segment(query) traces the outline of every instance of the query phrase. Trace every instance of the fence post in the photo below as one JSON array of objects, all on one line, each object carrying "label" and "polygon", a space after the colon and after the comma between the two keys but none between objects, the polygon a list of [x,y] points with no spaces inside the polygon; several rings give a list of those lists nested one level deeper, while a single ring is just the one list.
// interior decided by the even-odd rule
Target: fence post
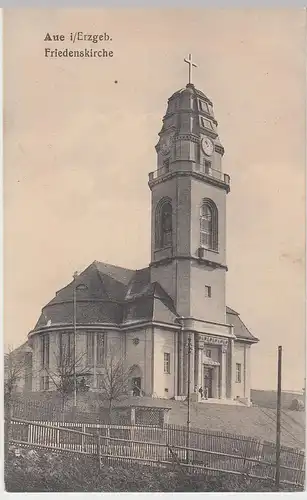
[{"label": "fence post", "polygon": [[136,410],[135,408],[131,408],[131,416],[130,433],[130,440],[133,441],[134,441],[135,435],[134,431],[136,423]]},{"label": "fence post", "polygon": [[[81,435],[81,449],[82,451],[86,451],[85,446],[85,436],[83,435]],[[83,423],[82,428],[82,432],[85,433],[85,426]]]},{"label": "fence post", "polygon": [[99,428],[97,428],[97,455],[99,467],[99,470],[101,467],[101,441],[100,437]]},{"label": "fence post", "polygon": [[32,436],[31,429],[31,425],[29,422],[28,427],[27,439],[28,443],[31,443],[31,434]]},{"label": "fence post", "polygon": [[106,432],[106,438],[108,439],[105,439],[106,453],[107,454],[109,455],[110,453],[109,447],[110,445],[110,440],[109,442],[110,434],[110,426],[107,426],[105,430]]},{"label": "fence post", "polygon": [[[60,430],[56,430],[55,433],[56,431],[56,446],[59,447],[60,447]],[[61,425],[58,423],[56,423],[56,426],[58,427]]]},{"label": "fence post", "polygon": [[278,355],[277,378],[277,403],[276,426],[276,459],[275,482],[276,491],[280,491],[280,475],[281,469],[280,471],[281,453],[281,393],[282,389],[281,384],[282,380],[282,346],[278,346]]}]

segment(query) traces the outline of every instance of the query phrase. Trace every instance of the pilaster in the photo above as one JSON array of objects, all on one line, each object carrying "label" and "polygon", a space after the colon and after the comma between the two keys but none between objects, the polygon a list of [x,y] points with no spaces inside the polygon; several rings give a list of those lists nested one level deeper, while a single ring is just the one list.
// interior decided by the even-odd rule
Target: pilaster
[{"label": "pilaster", "polygon": [[184,331],[183,334],[183,394],[186,395],[188,391],[188,343],[189,333]]},{"label": "pilaster", "polygon": [[202,386],[202,354],[203,344],[196,340],[195,345],[195,376],[194,385],[196,386],[197,390]]},{"label": "pilaster", "polygon": [[244,397],[249,400],[250,400],[250,346],[249,346],[245,344],[244,347]]},{"label": "pilaster", "polygon": [[194,379],[195,367],[194,353],[195,351],[195,334],[193,333],[192,332],[189,336],[190,340],[191,338],[190,350],[190,354],[188,354],[190,357],[190,393],[194,392],[195,378]]},{"label": "pilaster", "polygon": [[232,390],[232,399],[235,399],[237,395],[236,392],[236,386],[235,382],[236,378],[236,371],[235,352],[235,344],[233,340],[232,343],[232,361],[231,372]]},{"label": "pilaster", "polygon": [[220,399],[226,399],[227,395],[227,349],[228,345],[225,343],[221,345],[220,356]]},{"label": "pilaster", "polygon": [[179,362],[178,366],[179,378],[179,395],[183,395],[184,393],[184,334],[182,328],[179,334]]},{"label": "pilaster", "polygon": [[228,379],[227,396],[229,399],[233,399],[234,380],[234,364],[235,366],[234,359],[234,341],[233,339],[229,339],[228,358]]}]

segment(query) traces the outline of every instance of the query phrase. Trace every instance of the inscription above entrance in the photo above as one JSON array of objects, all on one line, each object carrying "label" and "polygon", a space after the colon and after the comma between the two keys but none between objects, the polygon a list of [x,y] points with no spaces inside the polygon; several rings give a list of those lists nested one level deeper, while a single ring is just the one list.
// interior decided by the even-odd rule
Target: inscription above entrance
[{"label": "inscription above entrance", "polygon": [[221,346],[222,348],[222,352],[226,352],[228,347],[228,341],[229,340],[216,337],[209,335],[201,335],[200,339],[198,343],[200,349],[203,349],[205,344]]}]

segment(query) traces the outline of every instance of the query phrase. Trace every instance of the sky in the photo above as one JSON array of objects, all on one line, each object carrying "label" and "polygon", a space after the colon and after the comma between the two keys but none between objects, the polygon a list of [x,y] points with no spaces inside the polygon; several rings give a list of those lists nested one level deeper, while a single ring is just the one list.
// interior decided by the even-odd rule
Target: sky
[{"label": "sky", "polygon": [[[283,345],[283,389],[300,390],[304,385],[305,369],[305,95],[305,14],[303,10],[203,9],[121,9],[27,9],[5,10],[4,18],[4,345],[16,346],[23,342],[39,317],[41,309],[69,281],[76,270],[81,271],[95,260],[135,269],[147,266],[150,260],[150,191],[147,185],[148,173],[156,169],[156,144],[168,98],[187,83],[187,65],[182,61],[190,52],[198,66],[194,71],[194,85],[207,94],[213,102],[220,138],[225,150],[222,169],[231,176],[231,191],[227,199],[227,305],[241,313],[241,318],[260,342],[252,348],[252,388],[276,388],[277,345]],[[45,58],[44,52],[47,47],[62,49],[103,48],[113,51],[114,57],[81,59]],[[70,32],[107,33],[113,40],[94,44],[89,41],[69,42]],[[44,42],[47,33],[65,35],[64,42]]]}]

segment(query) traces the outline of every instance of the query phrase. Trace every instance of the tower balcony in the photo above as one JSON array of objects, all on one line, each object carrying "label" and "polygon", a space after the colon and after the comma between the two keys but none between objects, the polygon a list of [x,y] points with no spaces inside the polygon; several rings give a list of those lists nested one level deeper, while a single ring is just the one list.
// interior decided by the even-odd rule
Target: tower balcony
[{"label": "tower balcony", "polygon": [[148,183],[150,188],[157,183],[161,182],[176,175],[191,175],[207,182],[224,187],[228,193],[230,190],[230,178],[229,174],[223,172],[204,165],[192,162],[185,162],[175,162],[172,164],[165,165],[154,171],[149,173],[149,181]]}]

